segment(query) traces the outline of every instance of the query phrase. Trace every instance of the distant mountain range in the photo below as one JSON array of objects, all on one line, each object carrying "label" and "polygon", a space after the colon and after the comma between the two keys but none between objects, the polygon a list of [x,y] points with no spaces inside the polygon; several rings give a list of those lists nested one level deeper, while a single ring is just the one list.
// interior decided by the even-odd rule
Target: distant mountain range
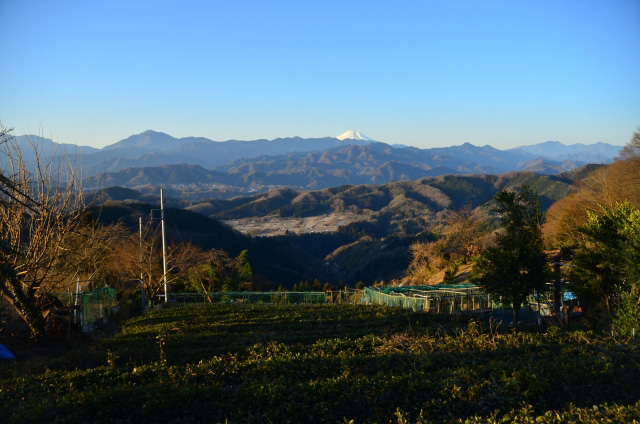
[{"label": "distant mountain range", "polygon": [[[287,186],[300,189],[314,189],[347,184],[382,184],[395,180],[415,180],[423,177],[450,174],[496,174],[512,171],[530,171],[542,174],[557,174],[590,163],[610,163],[622,147],[601,143],[592,145],[576,144],[569,146],[553,141],[501,151],[488,145],[480,147],[467,143],[458,146],[424,149],[379,143],[356,130],[350,130],[336,137],[311,138],[305,139],[299,137],[246,141],[233,140],[218,142],[200,137],[175,138],[162,132],[146,131],[100,149],[66,144],[57,144],[47,139],[43,140],[44,152],[57,148],[80,156],[85,175],[93,176],[91,186],[119,185],[126,187],[182,185],[181,190],[190,185],[197,191],[221,191],[229,195],[264,190],[270,186]],[[22,145],[28,143],[29,136],[20,136],[15,139]]]},{"label": "distant mountain range", "polygon": [[557,161],[574,161],[586,163],[606,163],[618,155],[621,148],[620,146],[615,146],[601,142],[589,145],[581,144],[565,145],[557,141],[547,141],[547,142],[510,149],[513,151],[522,151],[542,158],[551,159]]},{"label": "distant mountain range", "polygon": [[[71,155],[81,154],[85,173],[89,175],[101,174],[132,167],[140,167],[187,163],[209,168],[225,164],[241,158],[249,158],[265,154],[274,155],[292,152],[306,152],[350,144],[367,144],[368,140],[340,139],[331,137],[303,139],[299,137],[279,138],[272,140],[263,139],[250,141],[231,140],[220,142],[200,137],[175,138],[167,134],[149,130],[99,149],[86,146],[77,146],[70,144],[56,143],[49,139],[29,135],[17,136],[16,140],[20,146],[28,147],[30,140],[36,141],[44,147],[44,153],[59,149]],[[28,154],[30,149],[24,149]]]},{"label": "distant mountain range", "polygon": [[163,133],[147,131],[141,134],[135,135],[112,145],[107,146],[98,152],[83,156],[84,167],[90,175],[116,171],[134,166],[140,167],[187,163],[209,168],[226,164],[238,159],[255,157],[261,155],[275,155],[293,152],[307,152],[317,150],[323,150],[338,146],[369,143],[369,141],[349,139],[342,140],[331,137],[303,139],[299,137],[279,138],[272,140],[263,139],[250,141],[231,140],[222,142],[213,141],[205,138],[190,137],[178,139]]}]

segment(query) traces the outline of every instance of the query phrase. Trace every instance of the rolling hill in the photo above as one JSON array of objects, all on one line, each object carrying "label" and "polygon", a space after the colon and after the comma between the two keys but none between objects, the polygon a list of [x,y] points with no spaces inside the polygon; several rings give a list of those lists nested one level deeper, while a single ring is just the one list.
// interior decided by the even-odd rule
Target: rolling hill
[{"label": "rolling hill", "polygon": [[421,178],[416,181],[395,181],[377,186],[369,184],[361,185],[347,185],[310,191],[298,191],[286,188],[273,189],[266,193],[226,200],[211,200],[187,207],[200,213],[223,219],[232,219],[271,215],[281,217],[292,216],[296,217],[317,215],[321,213],[351,211],[357,213],[390,212],[408,214],[433,214],[446,209],[458,209],[468,204],[475,208],[487,204],[499,190],[526,184],[532,185],[537,188],[543,209],[553,202],[569,194],[574,181],[570,174],[562,174],[555,176],[543,175],[527,172],[514,172],[504,174],[454,175]]}]

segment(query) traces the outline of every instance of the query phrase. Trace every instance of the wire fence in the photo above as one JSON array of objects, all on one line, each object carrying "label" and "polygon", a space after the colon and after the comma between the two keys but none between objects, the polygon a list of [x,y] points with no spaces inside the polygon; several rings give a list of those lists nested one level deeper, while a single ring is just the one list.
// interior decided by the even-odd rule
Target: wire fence
[{"label": "wire fence", "polygon": [[255,292],[233,291],[231,292],[174,293],[169,295],[170,303],[174,304],[199,303],[260,303],[283,304],[314,304],[327,302],[327,295],[323,292]]},{"label": "wire fence", "polygon": [[465,312],[488,312],[499,306],[490,296],[482,291],[480,287],[469,284],[454,285],[412,286],[397,287],[364,288],[364,303],[378,304],[409,309],[418,312],[427,312],[443,314],[453,314]]},{"label": "wire fence", "polygon": [[363,290],[347,289],[338,291],[316,292],[246,292],[242,291],[226,292],[190,293],[171,293],[169,303],[176,304],[201,303],[257,303],[280,304],[315,304],[322,303],[345,304],[377,304],[410,309],[415,311],[450,314],[465,312],[479,312],[490,311],[502,305],[495,302],[477,286],[469,284],[455,285],[391,287],[367,288]]},{"label": "wire fence", "polygon": [[355,304],[363,302],[363,290],[345,289],[347,290],[320,292],[283,292],[279,291],[267,292],[249,292],[243,291],[195,293],[171,293],[169,297],[170,303],[175,304],[200,303],[256,303],[279,304],[310,304],[331,303],[340,304],[344,303]]}]

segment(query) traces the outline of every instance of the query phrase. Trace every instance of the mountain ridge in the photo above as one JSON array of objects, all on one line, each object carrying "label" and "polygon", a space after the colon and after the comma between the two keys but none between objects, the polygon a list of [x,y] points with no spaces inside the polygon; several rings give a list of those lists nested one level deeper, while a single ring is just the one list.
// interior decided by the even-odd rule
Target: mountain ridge
[{"label": "mountain ridge", "polygon": [[[496,174],[509,171],[528,170],[545,174],[555,174],[589,163],[609,163],[620,148],[605,143],[566,146],[559,142],[548,142],[506,150],[497,149],[489,145],[476,146],[468,142],[455,146],[424,149],[408,146],[395,146],[370,140],[328,137],[318,138],[289,137],[270,140],[262,139],[250,141],[234,140],[219,142],[200,137],[175,138],[165,133],[149,130],[132,136],[101,149],[79,147],[54,143],[49,139],[41,140],[54,146],[67,146],[83,153],[80,157],[84,175],[93,176],[99,175],[105,181],[116,180],[121,184],[130,187],[146,184],[157,185],[169,182],[151,178],[153,174],[168,176],[178,184],[205,184],[232,185],[237,194],[259,190],[271,185],[285,185],[297,188],[316,188],[347,184],[379,184],[399,179],[414,180],[422,177],[449,174],[492,173]],[[182,164],[199,166],[207,170],[205,179],[176,178],[175,174]],[[144,171],[140,168],[155,168],[173,165],[173,171],[148,169]],[[140,174],[135,185],[131,175],[134,171],[122,171],[131,168]],[[187,175],[194,174],[195,170],[183,167]],[[346,133],[365,137],[354,129]]]}]

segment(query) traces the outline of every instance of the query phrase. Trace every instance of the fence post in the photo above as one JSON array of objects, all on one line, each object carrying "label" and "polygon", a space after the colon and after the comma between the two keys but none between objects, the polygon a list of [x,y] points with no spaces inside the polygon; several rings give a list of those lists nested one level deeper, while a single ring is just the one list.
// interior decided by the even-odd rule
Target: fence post
[{"label": "fence post", "polygon": [[78,300],[81,294],[81,287],[80,278],[78,277],[76,286],[76,290],[74,302],[74,324],[77,324],[77,312]]}]

